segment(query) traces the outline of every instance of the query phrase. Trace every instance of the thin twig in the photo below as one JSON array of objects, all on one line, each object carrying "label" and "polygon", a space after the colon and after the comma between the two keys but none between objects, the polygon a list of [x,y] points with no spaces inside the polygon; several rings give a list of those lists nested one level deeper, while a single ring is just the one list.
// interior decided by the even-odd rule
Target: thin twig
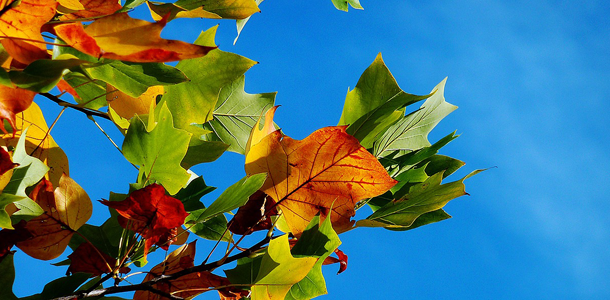
[{"label": "thin twig", "polygon": [[33,155],[40,147],[48,137],[51,131],[54,127],[58,121],[59,119],[63,114],[66,109],[66,107],[63,107],[63,108],[55,119],[54,121],[46,132],[44,137],[42,138],[40,142],[33,151],[31,151],[30,155]]},{"label": "thin twig", "polygon": [[78,105],[73,104],[62,100],[56,96],[48,93],[41,93],[39,94],[43,96],[63,107],[68,107],[82,112],[86,114],[87,115],[100,117],[109,120],[111,120],[108,114],[97,110],[81,107]]}]

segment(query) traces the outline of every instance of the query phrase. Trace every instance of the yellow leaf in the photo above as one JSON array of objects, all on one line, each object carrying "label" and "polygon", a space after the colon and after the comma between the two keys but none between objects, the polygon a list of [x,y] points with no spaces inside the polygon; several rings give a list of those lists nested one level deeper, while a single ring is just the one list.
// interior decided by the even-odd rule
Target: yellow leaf
[{"label": "yellow leaf", "polygon": [[[76,11],[85,10],[85,8],[81,2],[77,0],[58,0],[60,7],[73,11]],[[106,1],[109,2],[113,2],[111,1]]]},{"label": "yellow leaf", "polygon": [[151,105],[153,105],[153,110],[156,105],[156,96],[164,94],[164,86],[155,86],[149,87],[147,91],[137,98],[132,97],[122,92],[111,85],[107,85],[107,95],[106,97],[110,107],[120,116],[128,120],[132,118],[136,114],[141,115],[148,114],[151,109]]}]

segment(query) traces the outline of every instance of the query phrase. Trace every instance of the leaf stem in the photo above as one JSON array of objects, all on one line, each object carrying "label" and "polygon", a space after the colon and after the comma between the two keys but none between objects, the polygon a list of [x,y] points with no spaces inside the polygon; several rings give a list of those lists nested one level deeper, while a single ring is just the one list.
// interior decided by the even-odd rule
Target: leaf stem
[{"label": "leaf stem", "polygon": [[82,112],[86,114],[87,115],[100,117],[109,120],[111,120],[108,114],[107,113],[92,109],[82,107],[62,100],[56,96],[48,93],[40,93],[40,95],[41,95],[63,107],[68,107]]}]

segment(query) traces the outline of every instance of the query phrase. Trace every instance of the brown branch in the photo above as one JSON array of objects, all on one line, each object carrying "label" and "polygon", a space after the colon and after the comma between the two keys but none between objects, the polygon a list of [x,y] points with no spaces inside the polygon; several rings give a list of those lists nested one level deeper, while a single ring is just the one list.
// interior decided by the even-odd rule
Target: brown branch
[{"label": "brown branch", "polygon": [[62,100],[56,96],[48,93],[38,93],[41,95],[56,103],[61,106],[66,107],[67,107],[80,111],[84,113],[88,116],[95,116],[103,118],[109,120],[111,120],[108,114],[100,111],[83,107]]},{"label": "brown branch", "polygon": [[82,299],[92,297],[96,297],[125,292],[131,292],[140,290],[144,290],[175,300],[183,300],[183,298],[153,288],[153,285],[163,282],[170,281],[189,274],[200,272],[210,272],[219,267],[250,255],[261,248],[270,241],[273,237],[266,236],[265,238],[245,251],[223,259],[207,264],[203,264],[196,266],[168,275],[161,275],[143,283],[124,286],[115,286],[82,292],[78,292],[65,296],[52,299],[53,300],[65,300]]}]

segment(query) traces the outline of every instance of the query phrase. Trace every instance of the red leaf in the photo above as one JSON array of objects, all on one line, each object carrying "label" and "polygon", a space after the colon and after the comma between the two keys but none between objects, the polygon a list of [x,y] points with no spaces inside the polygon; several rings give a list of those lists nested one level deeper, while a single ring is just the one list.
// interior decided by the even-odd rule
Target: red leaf
[{"label": "red leaf", "polygon": [[[71,254],[67,257],[72,261],[68,270],[69,273],[74,273],[79,272],[92,274],[92,277],[111,272],[116,263],[116,260],[107,254],[100,251],[93,246],[89,242],[84,242]],[[126,273],[131,270],[128,268],[122,268],[119,273]]]},{"label": "red leaf", "polygon": [[337,258],[329,256],[324,260],[323,264],[325,265],[337,263],[340,263],[340,267],[338,273],[336,274],[339,274],[346,270],[348,261],[348,256],[344,254],[341,250],[337,249],[336,248],[335,253],[339,257]]},{"label": "red leaf", "polygon": [[1,175],[19,165],[20,164],[13,163],[9,154],[7,151],[0,147],[0,175]]},{"label": "red leaf", "polygon": [[[228,225],[228,229],[235,234],[244,235],[252,228],[250,232],[269,229],[273,226],[270,216],[273,215],[277,215],[277,211],[275,208],[275,201],[270,197],[261,191],[258,191],[250,196],[249,200],[244,206],[240,207],[235,215]],[[264,220],[257,224],[257,222],[270,210],[274,210],[267,214]]]},{"label": "red leaf", "polygon": [[167,250],[170,243],[173,238],[172,231],[183,224],[187,214],[181,201],[165,194],[165,190],[161,185],[153,184],[142,189],[132,192],[129,197],[122,201],[113,202],[105,200],[99,202],[113,208],[123,217],[131,222],[122,221],[121,224],[124,228],[128,228],[141,234],[146,241],[145,246],[145,255],[153,244],[156,244]]}]

